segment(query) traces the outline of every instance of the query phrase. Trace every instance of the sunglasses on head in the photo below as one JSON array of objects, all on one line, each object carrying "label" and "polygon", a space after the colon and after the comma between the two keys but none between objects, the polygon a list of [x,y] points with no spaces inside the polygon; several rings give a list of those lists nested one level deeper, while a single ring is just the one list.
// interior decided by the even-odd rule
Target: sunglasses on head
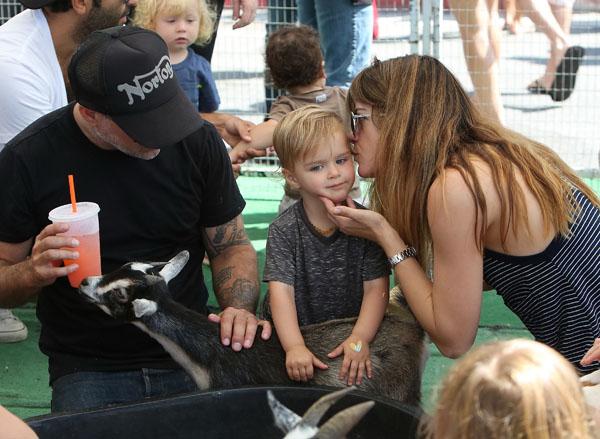
[{"label": "sunglasses on head", "polygon": [[372,115],[362,114],[356,114],[352,111],[350,114],[350,120],[351,130],[353,135],[356,136],[359,130],[360,126],[360,121],[363,120],[369,119]]}]

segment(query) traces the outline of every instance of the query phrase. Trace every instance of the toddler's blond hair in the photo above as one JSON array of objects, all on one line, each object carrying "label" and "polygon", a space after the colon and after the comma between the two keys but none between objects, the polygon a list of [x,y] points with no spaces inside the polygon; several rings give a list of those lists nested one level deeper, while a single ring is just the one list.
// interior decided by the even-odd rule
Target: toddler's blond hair
[{"label": "toddler's blond hair", "polygon": [[312,153],[323,139],[333,136],[336,132],[340,132],[346,135],[342,119],[334,112],[323,109],[316,105],[308,105],[295,110],[287,114],[277,125],[273,134],[273,145],[279,158],[282,168],[291,170],[296,162]]},{"label": "toddler's blond hair", "polygon": [[132,21],[134,25],[151,30],[155,30],[155,20],[159,12],[169,15],[179,16],[185,13],[189,8],[196,8],[199,16],[199,31],[197,40],[194,43],[198,45],[203,45],[209,42],[212,36],[216,20],[216,14],[213,8],[209,6],[205,0],[139,0],[134,12]]},{"label": "toddler's blond hair", "polygon": [[508,341],[493,342],[482,346],[469,353],[455,364],[443,382],[436,410],[425,429],[428,437],[449,439],[494,438],[544,439],[571,438],[585,439],[594,437],[593,427],[575,369],[564,357],[546,345],[530,340],[517,339]]}]

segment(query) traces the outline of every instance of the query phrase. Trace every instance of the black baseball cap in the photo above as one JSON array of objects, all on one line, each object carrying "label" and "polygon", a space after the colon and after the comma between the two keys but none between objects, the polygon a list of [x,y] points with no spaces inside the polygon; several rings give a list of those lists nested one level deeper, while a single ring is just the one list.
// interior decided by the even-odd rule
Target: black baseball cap
[{"label": "black baseball cap", "polygon": [[52,3],[57,0],[19,0],[21,4],[27,8],[32,9],[38,9],[48,5]]},{"label": "black baseball cap", "polygon": [[78,103],[87,108],[110,116],[113,121],[134,140],[145,147],[154,148],[161,148],[175,144],[200,128],[203,123],[196,109],[180,87],[169,58],[167,46],[159,35],[151,31],[131,26],[118,26],[94,32],[81,44],[73,56],[69,65],[68,72],[71,87]]}]

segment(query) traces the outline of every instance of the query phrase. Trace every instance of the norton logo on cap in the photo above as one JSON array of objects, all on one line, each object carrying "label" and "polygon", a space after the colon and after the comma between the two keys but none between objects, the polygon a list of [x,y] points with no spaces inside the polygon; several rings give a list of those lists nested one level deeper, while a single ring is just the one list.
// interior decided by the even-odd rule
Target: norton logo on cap
[{"label": "norton logo on cap", "polygon": [[120,92],[126,92],[128,99],[128,105],[133,105],[134,101],[134,96],[138,96],[142,101],[145,100],[147,94],[149,94],[155,90],[168,79],[172,79],[174,74],[172,66],[167,55],[164,55],[154,69],[145,74],[133,76],[133,85],[128,83],[118,84],[116,89]]}]

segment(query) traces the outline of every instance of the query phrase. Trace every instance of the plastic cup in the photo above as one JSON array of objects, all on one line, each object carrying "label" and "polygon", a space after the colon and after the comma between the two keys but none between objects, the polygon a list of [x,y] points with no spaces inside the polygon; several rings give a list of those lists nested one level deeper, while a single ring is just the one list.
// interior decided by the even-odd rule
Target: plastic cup
[{"label": "plastic cup", "polygon": [[98,213],[100,209],[96,203],[90,202],[77,202],[77,212],[72,212],[72,205],[69,204],[58,207],[49,212],[49,220],[55,223],[69,224],[69,230],[61,235],[75,238],[79,241],[79,245],[76,249],[79,253],[79,258],[75,260],[69,259],[64,260],[65,266],[75,263],[78,264],[79,268],[67,276],[72,287],[78,288],[82,280],[89,276],[96,276],[101,275],[101,265],[99,235],[99,228]]}]

